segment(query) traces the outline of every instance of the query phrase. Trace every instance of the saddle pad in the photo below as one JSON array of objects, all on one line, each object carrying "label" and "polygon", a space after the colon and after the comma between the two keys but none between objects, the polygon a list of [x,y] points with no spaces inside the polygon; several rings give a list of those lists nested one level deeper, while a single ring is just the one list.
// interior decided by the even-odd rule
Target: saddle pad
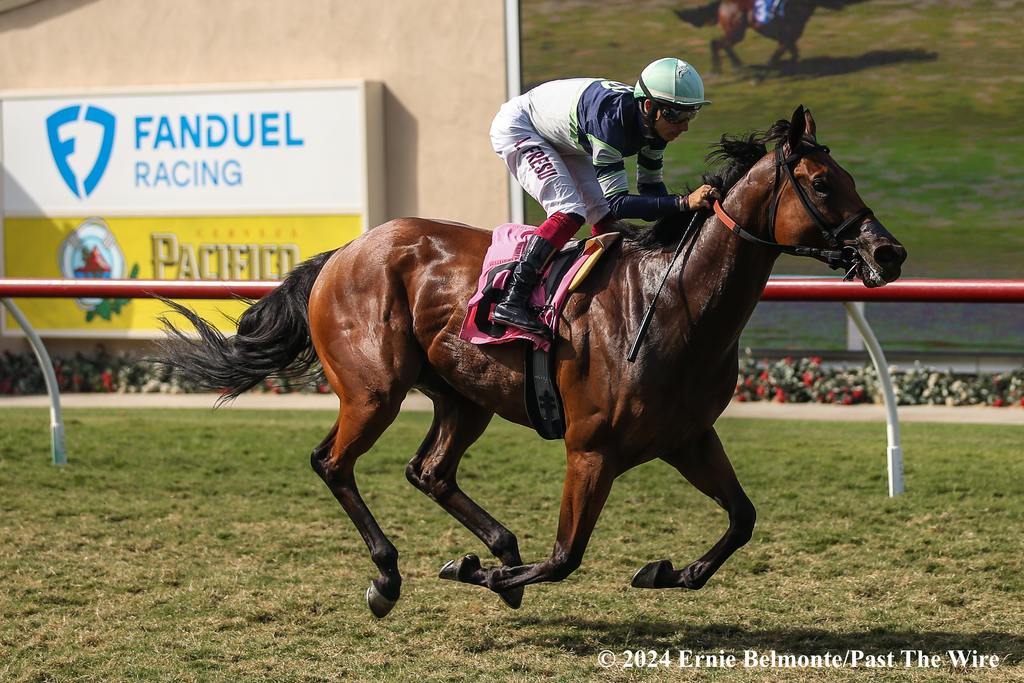
[{"label": "saddle pad", "polygon": [[534,348],[548,350],[563,306],[569,294],[577,288],[607,249],[620,235],[616,232],[606,233],[586,240],[571,241],[551,260],[530,300],[531,307],[540,311],[539,318],[552,333],[549,338],[495,323],[490,320],[491,312],[503,295],[506,282],[527,240],[537,229],[533,226],[514,224],[504,224],[493,230],[492,243],[485,256],[477,290],[469,301],[467,313],[459,335],[463,340],[476,344],[488,344],[505,343],[520,339],[530,341]]}]

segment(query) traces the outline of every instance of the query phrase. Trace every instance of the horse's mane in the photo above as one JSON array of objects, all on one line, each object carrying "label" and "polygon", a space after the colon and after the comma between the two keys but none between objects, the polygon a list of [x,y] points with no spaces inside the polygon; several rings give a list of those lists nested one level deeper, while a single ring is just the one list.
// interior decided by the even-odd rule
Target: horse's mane
[{"label": "horse's mane", "polygon": [[[723,134],[719,142],[713,145],[705,158],[709,170],[703,174],[703,183],[710,184],[718,188],[723,196],[767,153],[767,144],[780,142],[788,135],[791,123],[787,120],[779,120],[766,131],[757,131],[737,136]],[[623,222],[624,241],[642,249],[659,250],[675,244],[680,239],[680,232],[686,228],[689,214],[677,214],[660,219],[652,225],[645,225]]]}]

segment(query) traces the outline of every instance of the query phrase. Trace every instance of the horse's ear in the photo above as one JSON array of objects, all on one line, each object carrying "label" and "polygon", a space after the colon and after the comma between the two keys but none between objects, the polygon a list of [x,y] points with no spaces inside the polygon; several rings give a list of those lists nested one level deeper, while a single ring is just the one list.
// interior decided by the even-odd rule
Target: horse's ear
[{"label": "horse's ear", "polygon": [[805,134],[816,141],[816,125],[810,110],[806,109],[804,113],[805,125]]},{"label": "horse's ear", "polygon": [[794,112],[792,118],[788,137],[788,141],[791,152],[798,147],[804,134],[806,125],[805,112],[803,105],[799,105]]}]

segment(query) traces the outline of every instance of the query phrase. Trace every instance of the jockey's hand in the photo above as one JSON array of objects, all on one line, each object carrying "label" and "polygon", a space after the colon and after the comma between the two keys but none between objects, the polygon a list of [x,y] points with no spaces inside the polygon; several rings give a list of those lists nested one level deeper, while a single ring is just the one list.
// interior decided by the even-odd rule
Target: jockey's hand
[{"label": "jockey's hand", "polygon": [[713,186],[708,184],[704,184],[691,193],[686,198],[686,204],[689,210],[708,209],[712,207],[713,201],[720,198],[720,194],[718,189]]}]

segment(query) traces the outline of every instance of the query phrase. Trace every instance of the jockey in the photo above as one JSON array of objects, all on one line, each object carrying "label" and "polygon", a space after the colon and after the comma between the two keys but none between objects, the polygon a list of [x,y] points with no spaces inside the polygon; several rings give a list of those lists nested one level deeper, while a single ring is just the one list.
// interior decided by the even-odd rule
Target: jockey
[{"label": "jockey", "polygon": [[[492,123],[490,134],[493,149],[502,158],[518,182],[546,210],[547,218],[529,238],[510,277],[504,298],[493,311],[493,321],[542,335],[545,329],[528,306],[529,298],[551,256],[586,222],[593,224],[593,235],[608,229],[616,219],[654,220],[675,213],[707,208],[718,195],[716,189],[706,184],[688,195],[670,195],[663,182],[662,167],[665,146],[683,133],[705,104],[703,81],[692,65],[675,58],[662,58],[646,66],[635,86],[590,77],[546,82],[504,104]],[[631,194],[623,158],[637,155],[637,194]]]},{"label": "jockey", "polygon": [[776,17],[780,17],[784,15],[785,5],[784,0],[755,0],[752,15],[752,25],[756,28],[761,28],[771,23]]}]

